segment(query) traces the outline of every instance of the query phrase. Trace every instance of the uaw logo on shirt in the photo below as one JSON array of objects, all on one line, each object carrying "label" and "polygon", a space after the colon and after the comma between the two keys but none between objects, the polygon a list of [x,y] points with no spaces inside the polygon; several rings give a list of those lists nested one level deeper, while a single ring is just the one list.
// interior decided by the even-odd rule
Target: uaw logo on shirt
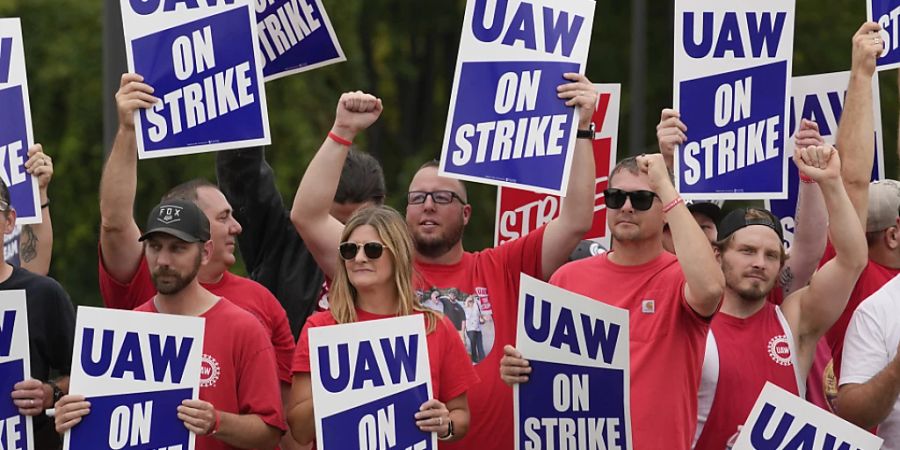
[{"label": "uaw logo on shirt", "polygon": [[160,207],[159,215],[157,220],[167,225],[173,223],[180,221],[180,215],[183,208],[176,206],[167,205]]},{"label": "uaw logo on shirt", "polygon": [[782,366],[789,366],[792,364],[791,359],[791,351],[789,343],[786,336],[784,334],[775,336],[768,341],[768,353],[774,362]]},{"label": "uaw logo on shirt", "polygon": [[203,353],[201,362],[200,381],[200,387],[214,387],[220,375],[220,365],[215,358]]}]

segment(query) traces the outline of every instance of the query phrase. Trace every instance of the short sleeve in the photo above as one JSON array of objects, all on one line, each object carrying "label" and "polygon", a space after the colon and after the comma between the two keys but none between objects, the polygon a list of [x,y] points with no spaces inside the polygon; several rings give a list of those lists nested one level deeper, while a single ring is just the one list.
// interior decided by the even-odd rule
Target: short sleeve
[{"label": "short sleeve", "polygon": [[239,410],[241,414],[251,414],[259,416],[266,424],[283,431],[287,429],[284,420],[280,386],[276,372],[275,355],[260,326],[256,326],[254,330],[244,335],[238,341],[244,343],[244,356],[241,361],[237,378],[238,387]]},{"label": "short sleeve", "polygon": [[507,242],[494,249],[486,251],[495,253],[503,267],[513,276],[518,283],[519,273],[524,273],[535,278],[543,279],[542,260],[542,249],[544,234],[546,225],[522,237]]},{"label": "short sleeve", "polygon": [[890,356],[887,350],[884,330],[879,322],[877,313],[869,308],[870,304],[864,304],[854,312],[845,336],[842,357],[843,361],[839,385],[865,383],[883,369],[890,361]]},{"label": "short sleeve", "polygon": [[439,356],[442,361],[440,387],[440,392],[436,394],[437,399],[444,403],[457,397],[468,391],[470,387],[480,381],[456,329],[445,315],[434,332],[441,334],[443,354]]},{"label": "short sleeve", "polygon": [[156,291],[150,280],[150,272],[145,258],[141,258],[139,265],[131,279],[126,284],[115,279],[107,270],[103,262],[102,249],[98,244],[99,283],[101,295],[105,306],[109,308],[132,310],[145,302],[155,295]]}]

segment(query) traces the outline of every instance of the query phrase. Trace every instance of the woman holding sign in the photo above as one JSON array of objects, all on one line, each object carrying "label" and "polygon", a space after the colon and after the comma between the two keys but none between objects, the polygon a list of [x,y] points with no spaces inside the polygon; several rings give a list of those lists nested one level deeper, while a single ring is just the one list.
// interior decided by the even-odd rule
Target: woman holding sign
[{"label": "woman holding sign", "polygon": [[316,438],[309,345],[309,328],[419,314],[425,321],[425,326],[434,398],[423,403],[414,418],[418,429],[427,433],[436,433],[440,440],[456,440],[462,438],[468,429],[469,413],[466,391],[478,380],[457,332],[452,323],[442,315],[419,305],[416,299],[413,287],[412,241],[402,216],[392,208],[381,206],[360,209],[350,218],[340,236],[335,235],[335,251],[344,262],[336,264],[329,300],[332,309],[311,316],[302,330],[295,354],[291,409],[288,416],[294,438],[302,444],[312,441]]}]

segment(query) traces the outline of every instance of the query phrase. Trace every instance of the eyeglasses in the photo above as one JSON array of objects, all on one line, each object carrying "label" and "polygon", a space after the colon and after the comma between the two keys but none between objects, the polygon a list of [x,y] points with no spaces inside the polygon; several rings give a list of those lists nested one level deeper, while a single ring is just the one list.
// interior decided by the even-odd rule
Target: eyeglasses
[{"label": "eyeglasses", "polygon": [[627,198],[631,200],[631,204],[634,209],[640,211],[645,211],[650,209],[657,195],[654,192],[645,190],[629,191],[625,191],[620,189],[610,188],[603,191],[604,195],[605,205],[611,209],[619,209],[623,207]]},{"label": "eyeglasses", "polygon": [[423,191],[414,191],[408,192],[408,204],[414,205],[423,204],[430,195],[434,203],[439,204],[448,204],[452,202],[454,198],[459,200],[461,204],[466,205],[467,203],[458,195],[455,192],[442,190],[442,191],[425,192]]},{"label": "eyeglasses", "polygon": [[369,259],[377,259],[381,257],[386,246],[379,242],[368,242],[361,245],[354,242],[344,242],[339,245],[339,252],[341,257],[347,261],[355,259],[361,247],[362,248],[366,257]]}]

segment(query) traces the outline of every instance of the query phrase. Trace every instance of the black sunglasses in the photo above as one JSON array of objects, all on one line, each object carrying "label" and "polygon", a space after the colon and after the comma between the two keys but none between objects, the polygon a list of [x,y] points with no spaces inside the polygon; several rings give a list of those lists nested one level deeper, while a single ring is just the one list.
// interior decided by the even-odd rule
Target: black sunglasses
[{"label": "black sunglasses", "polygon": [[361,245],[354,242],[344,242],[339,245],[339,252],[341,257],[345,260],[352,260],[356,258],[360,248],[362,248],[366,257],[369,259],[377,259],[381,257],[386,246],[379,242],[368,242]]},{"label": "black sunglasses", "polygon": [[415,205],[425,203],[426,199],[431,196],[434,203],[439,204],[448,204],[452,202],[454,198],[459,200],[459,202],[464,205],[467,203],[458,195],[452,191],[435,191],[431,192],[417,191],[410,191],[408,194],[408,204]]},{"label": "black sunglasses", "polygon": [[603,191],[604,195],[605,205],[611,209],[619,209],[623,207],[627,198],[631,200],[631,204],[634,209],[640,211],[645,211],[650,209],[657,195],[654,192],[645,190],[629,191],[625,191],[620,189],[610,188]]}]

